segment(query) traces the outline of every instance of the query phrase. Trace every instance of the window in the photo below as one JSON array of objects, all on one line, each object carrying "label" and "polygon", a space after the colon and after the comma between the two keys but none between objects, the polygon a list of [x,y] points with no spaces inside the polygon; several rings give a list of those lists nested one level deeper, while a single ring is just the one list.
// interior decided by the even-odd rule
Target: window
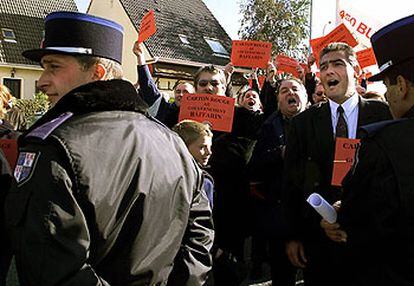
[{"label": "window", "polygon": [[214,53],[214,55],[224,57],[228,57],[229,53],[227,51],[223,46],[218,40],[209,38],[205,38],[205,40],[208,44]]},{"label": "window", "polygon": [[9,78],[3,78],[3,84],[7,87],[8,87],[11,92],[12,95],[17,98],[21,98],[21,87],[22,81],[21,79]]},{"label": "window", "polygon": [[178,35],[180,39],[180,40],[183,44],[190,45],[190,43],[187,36],[185,35],[180,34]]},{"label": "window", "polygon": [[15,35],[13,30],[12,29],[2,28],[1,28],[3,40],[6,42],[17,43]]}]

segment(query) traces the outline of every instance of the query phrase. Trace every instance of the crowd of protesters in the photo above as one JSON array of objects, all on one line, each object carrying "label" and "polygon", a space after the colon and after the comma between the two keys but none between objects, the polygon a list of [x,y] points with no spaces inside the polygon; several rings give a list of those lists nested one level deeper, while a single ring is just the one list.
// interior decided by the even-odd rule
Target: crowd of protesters
[{"label": "crowd of protesters", "polygon": [[[25,51],[22,56],[40,63],[44,70],[38,82],[38,87],[51,98],[53,107],[28,129],[18,133],[6,119],[6,114],[12,107],[12,96],[5,86],[0,86],[0,138],[18,138],[19,151],[16,166],[13,171],[0,149],[2,228],[0,285],[5,285],[9,265],[17,268],[21,285],[241,285],[247,278],[264,280],[263,262],[270,264],[270,278],[274,286],[294,286],[300,271],[306,286],[342,285],[411,285],[414,281],[408,267],[414,258],[413,170],[411,166],[413,139],[406,136],[413,129],[414,91],[414,54],[409,43],[392,50],[387,43],[404,35],[407,40],[414,35],[414,16],[397,21],[372,36],[372,42],[381,72],[369,80],[383,80],[388,89],[386,96],[367,90],[367,79],[363,77],[354,50],[346,43],[329,43],[318,56],[319,76],[312,70],[316,60],[312,54],[304,67],[297,66],[298,78],[278,72],[278,61],[269,61],[263,85],[258,84],[256,71],[253,83],[237,90],[232,85],[234,66],[230,63],[224,67],[205,65],[195,73],[193,82],[178,80],[173,89],[174,102],[166,101],[152,77],[144,56],[142,43],[135,42],[132,51],[137,57],[138,82],[134,85],[122,78],[121,58],[122,44],[122,27],[115,22],[82,13],[54,12],[45,18],[45,40],[41,48]],[[183,96],[194,93],[236,98],[231,132],[213,130],[209,124],[190,120],[178,121]],[[332,186],[336,138],[362,139],[354,165],[340,186]],[[322,218],[305,200],[316,191],[338,210],[338,220],[332,224]],[[59,34],[64,30],[68,35],[62,44]],[[84,46],[92,47],[91,52],[85,52]]]}]

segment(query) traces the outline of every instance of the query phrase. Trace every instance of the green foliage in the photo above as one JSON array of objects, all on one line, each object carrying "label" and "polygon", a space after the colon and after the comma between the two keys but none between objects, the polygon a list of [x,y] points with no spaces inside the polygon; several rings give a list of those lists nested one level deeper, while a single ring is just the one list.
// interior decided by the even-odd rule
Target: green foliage
[{"label": "green foliage", "polygon": [[241,11],[243,15],[239,35],[242,39],[251,40],[267,41],[273,43],[273,54],[276,55],[282,53],[297,59],[302,59],[306,58],[307,50],[304,40],[309,38],[309,22],[310,0],[243,0],[240,5]]},{"label": "green foliage", "polygon": [[8,121],[19,130],[25,130],[28,128],[41,116],[50,108],[50,103],[46,94],[38,92],[30,99],[22,98],[24,99],[14,99],[13,108],[8,112],[7,117]]}]

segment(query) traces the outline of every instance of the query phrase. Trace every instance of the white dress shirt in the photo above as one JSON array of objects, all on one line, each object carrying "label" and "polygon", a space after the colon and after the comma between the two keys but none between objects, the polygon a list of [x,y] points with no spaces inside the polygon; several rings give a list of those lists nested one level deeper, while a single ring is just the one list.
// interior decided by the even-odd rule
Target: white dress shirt
[{"label": "white dress shirt", "polygon": [[[349,98],[343,103],[341,105],[344,110],[344,114],[345,120],[347,124],[348,130],[348,135],[351,140],[356,138],[358,119],[359,107],[358,102],[359,104],[359,97],[357,92],[355,92],[354,95]],[[335,138],[336,127],[338,120],[339,114],[337,111],[339,104],[331,100],[329,100],[330,107],[331,111],[331,119],[333,130],[334,136]]]}]

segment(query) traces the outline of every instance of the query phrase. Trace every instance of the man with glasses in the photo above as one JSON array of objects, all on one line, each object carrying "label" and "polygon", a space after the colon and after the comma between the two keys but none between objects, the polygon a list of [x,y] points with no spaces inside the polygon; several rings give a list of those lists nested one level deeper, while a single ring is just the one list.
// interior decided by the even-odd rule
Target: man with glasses
[{"label": "man with glasses", "polygon": [[201,93],[218,95],[225,96],[226,86],[226,78],[223,70],[219,69],[213,65],[208,65],[199,69],[195,75],[194,84],[197,93]]}]

